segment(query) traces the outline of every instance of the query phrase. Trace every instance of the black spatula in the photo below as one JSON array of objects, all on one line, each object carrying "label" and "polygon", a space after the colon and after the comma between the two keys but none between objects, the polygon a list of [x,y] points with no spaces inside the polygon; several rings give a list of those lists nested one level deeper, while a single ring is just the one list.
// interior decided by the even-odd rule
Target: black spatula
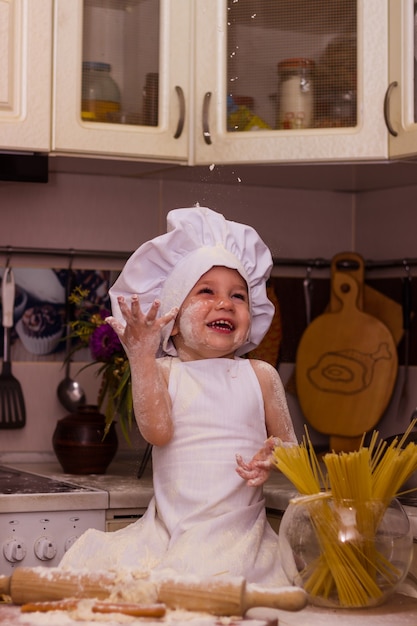
[{"label": "black spatula", "polygon": [[7,267],[4,273],[2,283],[2,319],[4,331],[4,341],[3,364],[2,370],[0,376],[0,429],[15,429],[24,427],[26,422],[26,415],[24,399],[22,389],[18,380],[12,375],[10,353],[11,329],[13,325],[13,314],[15,295],[15,283],[13,274],[11,268]]}]

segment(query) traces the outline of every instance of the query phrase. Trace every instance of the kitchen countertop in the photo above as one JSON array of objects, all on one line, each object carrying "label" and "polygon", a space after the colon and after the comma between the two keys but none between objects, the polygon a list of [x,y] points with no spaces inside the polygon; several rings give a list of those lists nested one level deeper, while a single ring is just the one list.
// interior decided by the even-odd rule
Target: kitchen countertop
[{"label": "kitchen countertop", "polygon": [[[139,510],[142,514],[147,507],[153,495],[152,471],[150,462],[141,479],[137,478],[139,460],[128,457],[113,461],[105,474],[76,475],[64,473],[59,463],[53,460],[24,463],[3,463],[21,470],[35,473],[61,480],[96,489],[107,495],[107,509],[130,510]],[[286,509],[291,498],[296,497],[298,493],[290,481],[281,473],[277,471],[272,471],[269,479],[264,486],[264,491],[267,509],[282,512]],[[417,507],[404,506],[412,527],[413,535],[417,540]]]},{"label": "kitchen countertop", "polygon": [[[64,473],[59,463],[52,461],[25,463],[4,463],[18,469],[81,485],[108,492],[108,509],[142,509],[147,507],[153,495],[152,473],[150,464],[141,478],[137,479],[138,463],[135,459],[115,460],[109,467],[106,474],[77,475]],[[291,497],[296,496],[297,492],[289,480],[279,472],[273,471],[269,480],[264,486],[264,490],[267,508],[281,511],[285,510]]]}]

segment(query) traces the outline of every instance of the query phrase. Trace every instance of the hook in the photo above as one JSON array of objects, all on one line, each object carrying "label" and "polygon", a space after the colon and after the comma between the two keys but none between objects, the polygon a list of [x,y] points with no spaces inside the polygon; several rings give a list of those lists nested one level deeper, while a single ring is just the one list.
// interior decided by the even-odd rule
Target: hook
[{"label": "hook", "polygon": [[303,281],[304,298],[305,302],[306,312],[306,320],[308,326],[311,321],[311,304],[313,287],[313,283],[311,279],[312,265],[308,264],[306,268],[306,275]]},{"label": "hook", "polygon": [[402,262],[403,263],[403,267],[406,273],[407,278],[410,278],[411,276],[411,270],[410,265],[408,261],[408,259],[404,258]]},{"label": "hook", "polygon": [[7,257],[6,262],[5,269],[8,269],[10,266],[11,259],[13,248],[12,250],[12,246],[7,246]]},{"label": "hook", "polygon": [[70,248],[69,251],[69,258],[68,271],[69,273],[72,269],[72,267],[75,255],[75,250],[72,248]]}]

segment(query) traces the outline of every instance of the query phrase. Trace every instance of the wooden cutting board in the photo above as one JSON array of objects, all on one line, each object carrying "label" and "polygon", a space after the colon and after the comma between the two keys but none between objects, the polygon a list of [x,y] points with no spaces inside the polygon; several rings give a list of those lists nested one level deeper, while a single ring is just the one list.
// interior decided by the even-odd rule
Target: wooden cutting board
[{"label": "wooden cutting board", "polygon": [[[351,268],[345,271],[358,281],[359,285],[358,308],[382,321],[392,333],[396,346],[401,341],[403,334],[403,314],[401,305],[387,296],[368,285],[364,283],[365,273],[365,263],[362,256],[353,252],[344,252],[336,255],[332,258],[331,269],[331,278],[338,270],[339,264],[345,262],[350,262]],[[338,300],[332,291],[329,306],[329,310],[334,312],[340,310],[342,303]],[[352,266],[356,263],[356,269]]]},{"label": "wooden cutting board", "polygon": [[[362,302],[358,301],[358,308],[382,321],[390,331],[397,346],[400,342],[404,334],[402,305],[364,282],[365,266],[364,260],[362,256],[353,252],[344,252],[336,255],[332,258],[331,271],[331,278],[337,270],[339,262],[349,261],[357,264],[357,269],[345,270],[354,277],[362,288]],[[285,385],[285,390],[293,395],[297,395],[295,368]],[[334,311],[340,311],[342,304],[333,294],[324,312]]]},{"label": "wooden cutting board", "polygon": [[390,400],[396,379],[398,366],[396,347],[393,335],[383,322],[362,310],[363,296],[363,274],[358,274],[359,282],[351,273],[332,269],[331,302],[330,311],[318,317],[308,326],[301,339],[296,355],[296,382],[299,401],[306,420],[319,432],[330,435],[330,447],[336,451],[356,449],[364,432],[371,430],[377,424]]}]

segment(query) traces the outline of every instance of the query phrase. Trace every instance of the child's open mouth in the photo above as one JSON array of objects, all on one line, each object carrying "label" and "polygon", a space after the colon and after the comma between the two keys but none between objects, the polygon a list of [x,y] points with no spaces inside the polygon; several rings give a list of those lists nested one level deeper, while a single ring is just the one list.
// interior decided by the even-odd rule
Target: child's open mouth
[{"label": "child's open mouth", "polygon": [[232,332],[235,328],[234,324],[228,320],[221,319],[207,324],[208,327],[213,329],[217,331],[228,333],[228,332]]}]

